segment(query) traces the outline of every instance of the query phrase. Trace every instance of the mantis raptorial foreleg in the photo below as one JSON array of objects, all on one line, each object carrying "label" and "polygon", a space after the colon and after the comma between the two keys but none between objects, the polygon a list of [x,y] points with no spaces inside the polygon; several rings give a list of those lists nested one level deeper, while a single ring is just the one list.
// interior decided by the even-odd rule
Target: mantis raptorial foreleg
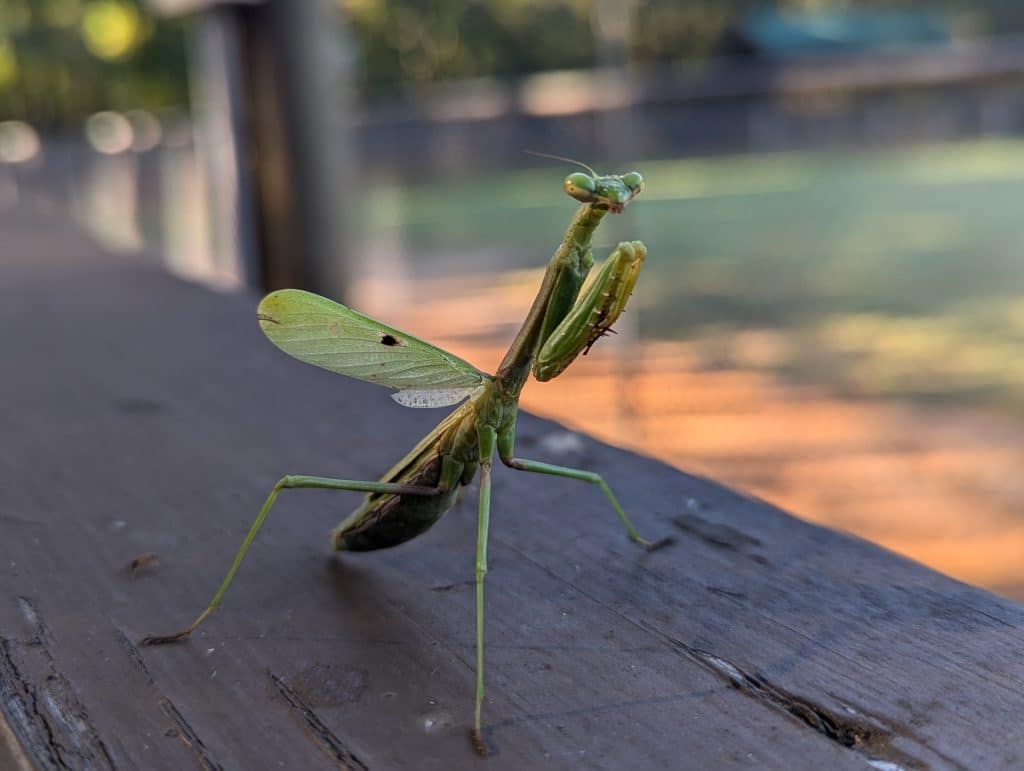
[{"label": "mantis raptorial foreleg", "polygon": [[[638,242],[621,242],[605,261],[598,274],[556,327],[545,338],[533,366],[534,375],[539,380],[550,380],[562,373],[581,352],[585,354],[598,338],[606,334],[621,314],[638,278],[646,253],[644,245]],[[531,472],[566,477],[598,485],[608,499],[632,540],[649,548],[653,544],[640,536],[611,489],[598,473],[513,457],[514,427],[498,436],[498,449],[502,462],[511,468]]]},{"label": "mantis raptorial foreleg", "polygon": [[156,645],[180,641],[186,638],[218,607],[254,540],[281,491],[285,489],[325,489],[373,493],[428,496],[438,495],[444,490],[443,486],[428,487],[373,481],[346,480],[302,475],[287,475],[277,482],[270,492],[237,552],[225,577],[207,607],[190,625],[180,632],[172,635],[146,637],[140,643],[144,645]]},{"label": "mantis raptorial foreleg", "polygon": [[544,339],[532,368],[535,377],[541,381],[550,380],[562,373],[581,353],[586,354],[594,343],[609,331],[621,314],[636,283],[646,255],[646,247],[640,241],[620,243],[602,265],[600,271],[558,325]]}]

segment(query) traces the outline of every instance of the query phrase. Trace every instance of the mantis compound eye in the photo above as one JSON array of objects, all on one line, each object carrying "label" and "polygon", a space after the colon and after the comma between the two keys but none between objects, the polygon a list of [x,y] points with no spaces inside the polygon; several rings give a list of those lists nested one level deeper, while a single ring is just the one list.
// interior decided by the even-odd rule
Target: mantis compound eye
[{"label": "mantis compound eye", "polygon": [[567,194],[577,200],[584,203],[593,201],[596,187],[593,177],[583,173],[579,172],[568,175],[564,182],[564,189]]},{"label": "mantis compound eye", "polygon": [[622,175],[621,179],[626,186],[634,195],[640,192],[644,186],[644,181],[642,175],[638,172],[633,171],[626,174]]}]

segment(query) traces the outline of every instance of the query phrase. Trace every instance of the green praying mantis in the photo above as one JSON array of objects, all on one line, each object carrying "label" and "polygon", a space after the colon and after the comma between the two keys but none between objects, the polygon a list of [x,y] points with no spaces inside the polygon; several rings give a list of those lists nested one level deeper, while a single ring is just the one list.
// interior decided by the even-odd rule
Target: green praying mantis
[{"label": "green praying mantis", "polygon": [[285,353],[316,366],[394,389],[393,398],[407,407],[441,407],[464,401],[377,481],[357,481],[301,475],[286,475],[274,485],[236,554],[228,572],[207,607],[188,627],[175,635],[145,638],[142,644],[160,644],[184,640],[217,608],[280,492],[287,489],[310,488],[366,492],[365,501],[330,533],[334,550],[365,551],[396,546],[426,531],[453,505],[460,487],[469,484],[479,472],[478,527],[475,566],[476,612],[476,681],[472,744],[481,755],[488,752],[480,729],[484,690],[484,596],[491,497],[491,472],[495,450],[504,465],[522,471],[566,477],[594,484],[602,490],[632,540],[648,549],[657,546],[642,538],[605,480],[598,473],[515,457],[514,448],[519,396],[531,372],[539,382],[554,379],[609,330],[622,312],[639,276],[647,251],[640,241],[619,243],[585,290],[584,284],[593,264],[591,241],[596,228],[609,212],[620,213],[644,188],[641,174],[599,175],[585,165],[588,173],[574,172],[564,180],[564,190],[581,204],[547,267],[540,288],[516,338],[493,375],[486,374],[460,358],[415,337],[320,296],[295,289],[278,290],[264,297],[258,308],[258,321],[266,336]]}]

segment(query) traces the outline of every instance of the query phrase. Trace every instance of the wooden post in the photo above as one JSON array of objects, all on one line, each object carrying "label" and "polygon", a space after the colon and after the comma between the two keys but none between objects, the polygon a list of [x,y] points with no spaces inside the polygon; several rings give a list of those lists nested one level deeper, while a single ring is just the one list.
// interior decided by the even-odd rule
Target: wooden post
[{"label": "wooden post", "polygon": [[150,0],[153,5],[165,13],[197,12],[192,78],[197,96],[199,133],[209,185],[216,247],[223,265],[233,266],[248,287],[270,289],[290,286],[314,290],[336,297],[344,297],[350,226],[351,154],[344,113],[348,95],[341,21],[329,0],[270,0],[260,3],[207,0]]}]

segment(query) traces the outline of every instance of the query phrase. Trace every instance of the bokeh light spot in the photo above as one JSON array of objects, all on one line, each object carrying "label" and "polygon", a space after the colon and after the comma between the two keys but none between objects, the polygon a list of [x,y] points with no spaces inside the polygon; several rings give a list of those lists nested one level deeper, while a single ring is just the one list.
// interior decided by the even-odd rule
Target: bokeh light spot
[{"label": "bokeh light spot", "polygon": [[124,152],[132,146],[134,138],[134,132],[131,124],[125,116],[119,113],[111,111],[103,111],[90,116],[85,123],[85,134],[91,145],[100,153],[111,155]]},{"label": "bokeh light spot", "polygon": [[5,41],[0,41],[0,89],[12,83],[16,78],[18,71],[18,67],[16,55],[12,46]]},{"label": "bokeh light spot", "polygon": [[28,124],[22,121],[12,120],[0,122],[0,162],[11,163],[21,163],[31,160],[39,153],[41,146],[40,139],[37,132]]},{"label": "bokeh light spot", "polygon": [[96,0],[86,6],[81,18],[81,33],[84,42],[89,51],[99,58],[107,60],[117,59],[129,53],[139,41],[141,34],[141,22],[138,12],[134,6],[112,0]]}]

